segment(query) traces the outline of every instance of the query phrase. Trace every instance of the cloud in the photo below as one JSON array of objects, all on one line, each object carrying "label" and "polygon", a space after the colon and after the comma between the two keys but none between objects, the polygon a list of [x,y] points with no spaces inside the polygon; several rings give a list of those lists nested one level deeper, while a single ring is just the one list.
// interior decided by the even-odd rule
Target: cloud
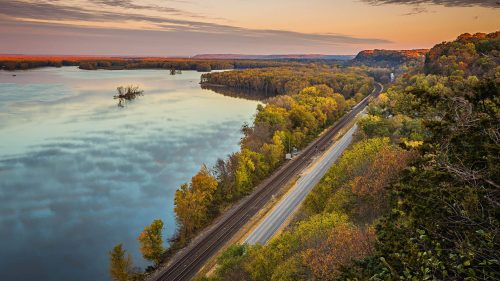
[{"label": "cloud", "polygon": [[126,9],[141,10],[151,10],[156,11],[163,12],[176,15],[187,15],[191,17],[204,18],[204,16],[192,14],[182,10],[174,8],[162,6],[155,5],[151,5],[137,4],[130,0],[90,0],[91,3],[107,6],[117,7]]},{"label": "cloud", "polygon": [[[358,38],[346,35],[336,34],[314,34],[270,29],[268,30],[250,29],[215,23],[150,16],[145,14],[122,13],[90,10],[47,3],[38,3],[15,1],[4,3],[0,8],[0,14],[17,18],[37,20],[59,20],[63,21],[72,20],[101,21],[136,21],[149,22],[155,24],[162,31],[193,32],[200,32],[220,34],[235,34],[258,38],[274,36],[282,38],[295,38],[299,40],[314,41],[321,43],[328,43],[332,44],[345,43],[357,44],[362,43],[391,43],[387,40],[374,38]],[[133,4],[126,0],[113,1],[105,0],[94,0],[101,2],[116,5],[123,7],[140,7],[149,8],[152,6],[140,6]],[[181,13],[181,10],[171,9],[176,12]]]},{"label": "cloud", "polygon": [[477,6],[489,8],[500,8],[500,2],[497,0],[361,0],[373,5],[396,4],[418,5],[421,4],[431,4],[440,5],[448,7],[468,7]]},{"label": "cloud", "polygon": [[424,13],[426,13],[430,11],[426,8],[419,5],[418,6],[413,8],[410,12],[403,14],[405,16],[414,15]]},{"label": "cloud", "polygon": [[[122,33],[127,33],[128,40],[134,42],[143,42],[137,52],[132,52],[135,47],[129,43],[125,51],[121,44],[121,51],[116,53],[115,47],[108,49],[107,54],[121,54],[126,51],[131,55],[160,55],[165,53],[146,50],[160,47],[173,49],[177,44],[190,44],[194,46],[178,46],[179,50],[168,54],[184,55],[193,55],[199,52],[205,53],[210,52],[213,45],[215,52],[242,52],[245,48],[255,52],[263,52],[267,49],[272,52],[279,47],[283,52],[320,51],[339,46],[356,45],[391,44],[389,40],[378,38],[361,38],[349,35],[328,33],[318,34],[269,29],[265,30],[253,29],[194,19],[183,11],[164,7],[171,16],[163,16],[142,11],[150,9],[154,10],[156,6],[139,5],[127,0],[112,1],[108,0],[92,0],[94,4],[131,9],[131,11],[118,11],[114,8],[106,9],[97,9],[90,4],[84,8],[80,6],[61,5],[56,2],[42,2],[8,1],[0,5],[0,20],[4,28],[0,27],[0,34],[11,34],[9,39],[20,41],[10,48],[25,47],[24,42],[31,48],[40,47],[39,53],[44,53],[44,44],[51,55],[64,45],[77,50],[70,42],[60,42],[66,38],[77,41],[84,36],[88,49],[87,54],[96,54],[88,42],[94,36],[96,44],[101,45],[101,53],[106,50],[105,45],[111,46],[122,40]],[[4,44],[0,48],[0,52],[13,52]],[[40,40],[45,35],[58,38]],[[14,53],[21,53],[26,51],[16,49]],[[180,18],[175,15],[188,15]],[[216,42],[220,49],[214,48]],[[185,53],[191,48],[193,52]],[[154,46],[151,44],[165,44]],[[137,39],[146,41],[133,41]],[[140,49],[146,49],[143,53]]]},{"label": "cloud", "polygon": [[70,55],[81,54],[104,55],[159,56],[168,56],[172,55],[187,56],[202,53],[239,53],[258,54],[275,53],[279,54],[308,52],[313,53],[331,53],[338,52],[350,54],[353,47],[357,49],[378,44],[390,44],[389,40],[373,38],[359,38],[335,34],[312,34],[275,30],[254,30],[226,27],[218,27],[196,28],[192,26],[180,26],[175,28],[162,30],[140,30],[101,28],[95,28],[47,23],[0,21],[0,33],[3,39],[0,49],[0,53],[29,53],[61,55],[65,54]]}]

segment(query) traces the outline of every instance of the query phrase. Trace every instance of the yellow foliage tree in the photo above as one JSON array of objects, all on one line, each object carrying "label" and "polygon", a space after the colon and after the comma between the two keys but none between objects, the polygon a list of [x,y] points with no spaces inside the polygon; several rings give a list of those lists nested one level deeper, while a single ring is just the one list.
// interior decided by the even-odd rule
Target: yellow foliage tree
[{"label": "yellow foliage tree", "polygon": [[262,152],[265,158],[271,169],[275,168],[283,161],[285,149],[284,144],[285,135],[283,131],[277,131],[274,135],[272,140],[274,141],[270,144],[264,144],[262,148]]},{"label": "yellow foliage tree", "polygon": [[133,267],[132,259],[131,255],[126,253],[126,250],[124,250],[122,244],[117,244],[109,253],[109,272],[113,281],[128,281]]},{"label": "yellow foliage tree", "polygon": [[140,244],[140,250],[144,258],[153,262],[157,265],[161,264],[162,258],[163,252],[164,252],[162,235],[163,223],[160,219],[154,220],[152,224],[148,226],[146,226],[137,239]]},{"label": "yellow foliage tree", "polygon": [[184,184],[175,192],[174,203],[175,205],[174,209],[177,219],[181,225],[181,234],[185,238],[189,237],[198,229],[204,226],[209,220],[209,207],[214,197],[214,195],[218,185],[216,179],[211,175],[206,166],[203,166],[199,172],[192,178],[190,184]]}]

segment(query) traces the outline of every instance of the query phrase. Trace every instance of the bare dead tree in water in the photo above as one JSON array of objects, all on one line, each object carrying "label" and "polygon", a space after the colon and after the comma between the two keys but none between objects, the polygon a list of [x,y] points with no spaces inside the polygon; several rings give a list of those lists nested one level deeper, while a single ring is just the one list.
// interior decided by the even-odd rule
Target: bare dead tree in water
[{"label": "bare dead tree in water", "polygon": [[144,91],[139,89],[139,87],[135,85],[131,85],[127,86],[121,86],[117,87],[117,95],[114,96],[115,99],[119,99],[118,106],[120,107],[124,107],[124,102],[126,101],[130,101],[135,99],[139,96],[142,96]]}]

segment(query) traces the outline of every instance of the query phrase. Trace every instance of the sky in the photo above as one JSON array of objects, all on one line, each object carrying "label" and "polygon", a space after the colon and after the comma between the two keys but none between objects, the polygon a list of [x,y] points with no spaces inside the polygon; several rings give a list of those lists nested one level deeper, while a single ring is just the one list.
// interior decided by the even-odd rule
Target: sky
[{"label": "sky", "polygon": [[500,0],[140,0],[0,0],[0,54],[84,55],[153,56],[192,56],[198,54],[354,54],[365,49],[402,49],[429,48],[440,42],[452,40],[462,33],[491,32],[500,30]]}]

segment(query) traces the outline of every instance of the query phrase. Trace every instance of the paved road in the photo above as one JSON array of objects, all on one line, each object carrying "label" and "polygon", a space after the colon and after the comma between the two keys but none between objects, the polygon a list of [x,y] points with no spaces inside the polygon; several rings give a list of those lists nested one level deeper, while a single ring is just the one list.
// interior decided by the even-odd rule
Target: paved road
[{"label": "paved road", "polygon": [[375,87],[371,95],[364,99],[323,134],[304,149],[302,150],[301,154],[281,167],[268,178],[256,187],[253,193],[242,200],[220,218],[217,222],[191,242],[188,246],[173,257],[171,262],[158,270],[149,276],[148,280],[163,280],[167,281],[184,280],[189,280],[197,273],[207,260],[217,253],[220,248],[231,240],[234,235],[278,193],[281,189],[286,184],[306,167],[316,155],[316,147],[320,150],[327,149],[330,145],[331,140],[335,135],[352,121],[355,116],[365,108],[368,103],[370,98],[378,96],[383,89],[382,84],[376,83]]},{"label": "paved road", "polygon": [[270,212],[266,216],[254,230],[250,234],[244,241],[249,244],[266,244],[276,232],[300,205],[307,195],[320,180],[330,167],[339,157],[352,141],[354,133],[358,125],[354,125],[345,135],[321,156],[308,170],[304,172],[296,183],[292,188]]}]

